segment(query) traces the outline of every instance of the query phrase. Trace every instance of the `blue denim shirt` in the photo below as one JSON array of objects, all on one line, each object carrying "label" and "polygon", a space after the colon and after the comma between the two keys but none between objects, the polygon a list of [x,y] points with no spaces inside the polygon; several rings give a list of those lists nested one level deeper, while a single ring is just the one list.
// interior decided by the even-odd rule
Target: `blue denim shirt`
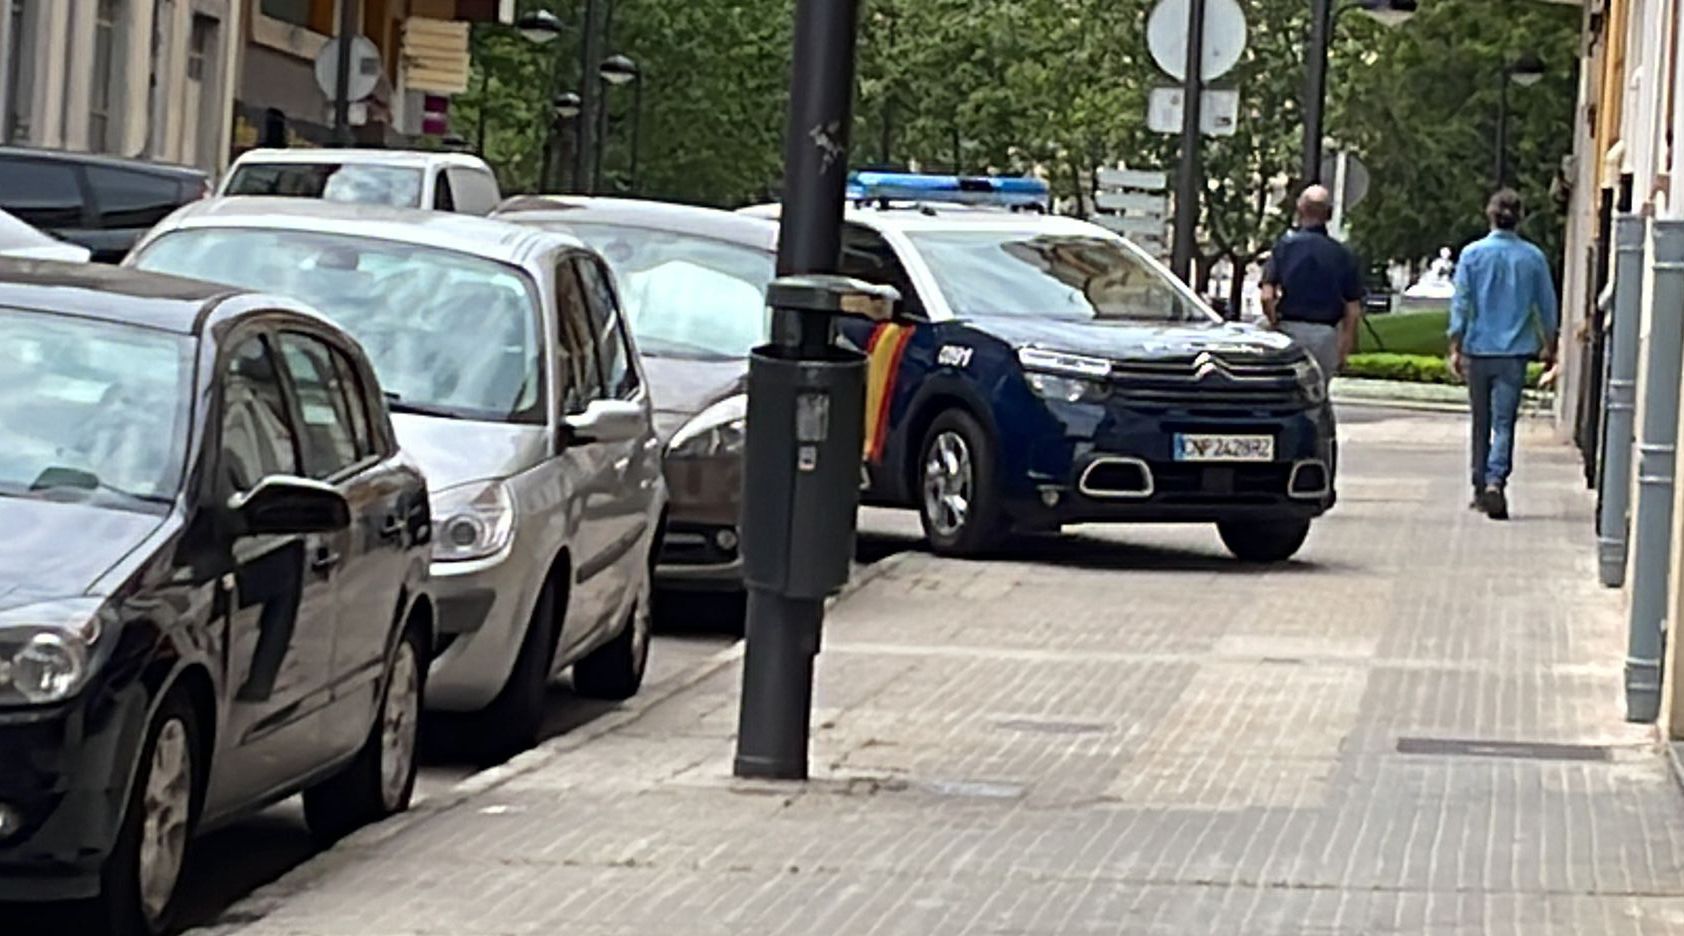
[{"label": "blue denim shirt", "polygon": [[1455,293],[1451,306],[1449,336],[1460,340],[1463,353],[1472,356],[1536,356],[1545,340],[1553,342],[1559,327],[1558,302],[1549,266],[1541,250],[1511,231],[1497,230],[1464,249],[1455,274]]}]

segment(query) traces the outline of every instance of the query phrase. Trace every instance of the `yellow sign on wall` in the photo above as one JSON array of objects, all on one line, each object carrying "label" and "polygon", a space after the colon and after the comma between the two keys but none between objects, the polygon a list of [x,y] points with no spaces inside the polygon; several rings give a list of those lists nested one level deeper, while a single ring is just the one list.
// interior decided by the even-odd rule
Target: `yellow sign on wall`
[{"label": "yellow sign on wall", "polygon": [[469,24],[421,17],[411,17],[404,22],[402,51],[405,87],[412,91],[451,95],[463,93],[468,89],[470,70]]}]

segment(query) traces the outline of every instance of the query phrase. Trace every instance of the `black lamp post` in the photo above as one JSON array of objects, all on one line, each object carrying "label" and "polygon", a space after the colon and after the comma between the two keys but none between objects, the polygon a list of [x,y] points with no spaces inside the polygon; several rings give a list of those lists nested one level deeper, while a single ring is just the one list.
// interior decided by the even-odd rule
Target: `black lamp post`
[{"label": "black lamp post", "polygon": [[1499,107],[1495,145],[1495,189],[1501,189],[1507,187],[1508,175],[1508,160],[1509,86],[1511,82],[1524,87],[1529,87],[1541,81],[1546,73],[1546,66],[1539,56],[1533,53],[1527,53],[1514,62],[1505,65],[1501,73]]},{"label": "black lamp post", "polygon": [[[634,106],[631,161],[631,176],[635,183],[637,167],[637,149],[639,140],[642,100],[642,76],[638,65],[626,55],[616,54],[605,59],[598,68],[598,76],[606,90],[632,84],[634,89]],[[608,111],[605,94],[604,106],[600,109],[600,125],[596,145],[595,172],[592,189],[593,193],[601,190],[601,176],[603,157],[608,126]]]},{"label": "black lamp post", "polygon": [[576,93],[568,91],[557,94],[552,100],[552,139],[555,145],[546,151],[546,177],[552,180],[550,187],[558,191],[562,186],[561,176],[567,163],[566,147],[569,136],[566,130],[579,118],[582,108],[581,97]]},{"label": "black lamp post", "polygon": [[1328,59],[1337,16],[1353,10],[1361,12],[1388,26],[1398,25],[1413,15],[1419,8],[1419,0],[1353,0],[1335,9],[1333,0],[1312,0],[1311,33],[1307,64],[1307,83],[1303,110],[1305,130],[1302,176],[1307,184],[1321,181]]}]

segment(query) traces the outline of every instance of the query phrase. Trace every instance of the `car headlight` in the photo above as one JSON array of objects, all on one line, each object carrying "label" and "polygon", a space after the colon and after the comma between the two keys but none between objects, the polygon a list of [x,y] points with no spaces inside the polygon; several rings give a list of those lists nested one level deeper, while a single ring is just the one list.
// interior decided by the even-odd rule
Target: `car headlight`
[{"label": "car headlight", "polygon": [[747,395],[739,394],[720,401],[708,407],[683,426],[675,435],[669,445],[667,455],[671,458],[703,458],[725,456],[741,456],[746,438]]},{"label": "car headlight", "polygon": [[1308,401],[1313,404],[1319,404],[1325,401],[1327,397],[1326,379],[1318,363],[1311,356],[1306,356],[1294,365],[1294,372],[1300,389]]},{"label": "car headlight", "polygon": [[102,629],[99,611],[102,600],[79,598],[48,604],[31,605],[0,613],[0,704],[40,705],[65,701],[82,689],[88,679],[91,650]]},{"label": "car headlight", "polygon": [[1112,371],[1110,360],[1023,347],[1018,353],[1019,362],[1032,389],[1044,398],[1060,400],[1071,403],[1102,401],[1110,395],[1110,387],[1103,381]]},{"label": "car headlight", "polygon": [[499,481],[481,481],[456,486],[432,493],[431,512],[433,519],[433,558],[438,561],[466,561],[492,556],[506,548],[512,540],[515,522],[514,499],[506,483]]}]

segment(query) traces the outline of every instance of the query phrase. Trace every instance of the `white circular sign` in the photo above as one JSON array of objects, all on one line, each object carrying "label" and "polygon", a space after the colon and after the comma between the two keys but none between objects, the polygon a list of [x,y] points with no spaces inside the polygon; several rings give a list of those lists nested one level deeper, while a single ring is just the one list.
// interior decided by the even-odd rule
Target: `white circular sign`
[{"label": "white circular sign", "polygon": [[[1222,77],[1239,62],[1246,44],[1247,26],[1244,12],[1238,0],[1203,0],[1206,4],[1202,57],[1201,80],[1207,82]],[[1186,69],[1189,9],[1190,0],[1160,0],[1149,17],[1147,33],[1149,49],[1157,65],[1167,74],[1179,81],[1186,80]]]},{"label": "white circular sign", "polygon": [[[366,36],[358,35],[352,41],[350,75],[348,83],[348,97],[350,101],[358,101],[372,94],[382,73],[382,64],[378,48]],[[314,64],[315,77],[319,88],[329,101],[334,101],[337,91],[339,38],[335,38],[326,43],[316,57]]]}]

